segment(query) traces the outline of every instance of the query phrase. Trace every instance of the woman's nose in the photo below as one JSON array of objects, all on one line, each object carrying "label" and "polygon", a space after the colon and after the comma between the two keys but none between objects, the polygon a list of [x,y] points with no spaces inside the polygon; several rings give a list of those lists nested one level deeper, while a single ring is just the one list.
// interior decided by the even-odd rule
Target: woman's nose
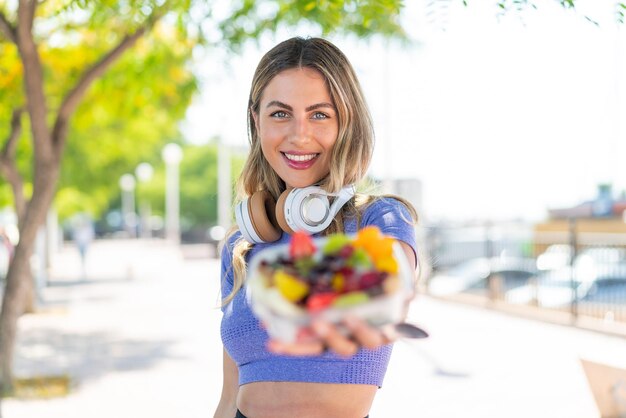
[{"label": "woman's nose", "polygon": [[310,130],[309,121],[305,118],[300,119],[296,118],[293,123],[292,131],[290,137],[290,142],[295,143],[305,143],[311,141],[311,134]]}]

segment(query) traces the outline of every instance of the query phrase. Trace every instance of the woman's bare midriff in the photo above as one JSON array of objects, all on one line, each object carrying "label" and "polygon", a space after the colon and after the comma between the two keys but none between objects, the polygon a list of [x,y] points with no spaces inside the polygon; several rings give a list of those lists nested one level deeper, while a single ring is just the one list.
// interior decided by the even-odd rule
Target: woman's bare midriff
[{"label": "woman's bare midriff", "polygon": [[376,385],[331,384],[294,382],[255,382],[240,386],[237,399],[237,406],[246,417],[251,418],[362,418],[367,416],[377,390]]}]

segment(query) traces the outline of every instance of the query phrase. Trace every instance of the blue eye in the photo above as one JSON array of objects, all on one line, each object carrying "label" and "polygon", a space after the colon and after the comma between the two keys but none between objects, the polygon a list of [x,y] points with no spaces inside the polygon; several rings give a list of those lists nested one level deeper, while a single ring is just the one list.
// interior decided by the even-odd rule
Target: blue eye
[{"label": "blue eye", "polygon": [[317,112],[313,114],[312,119],[326,119],[330,117],[324,113],[320,112]]},{"label": "blue eye", "polygon": [[276,118],[284,118],[288,117],[287,113],[283,111],[278,111],[271,113],[270,116]]}]

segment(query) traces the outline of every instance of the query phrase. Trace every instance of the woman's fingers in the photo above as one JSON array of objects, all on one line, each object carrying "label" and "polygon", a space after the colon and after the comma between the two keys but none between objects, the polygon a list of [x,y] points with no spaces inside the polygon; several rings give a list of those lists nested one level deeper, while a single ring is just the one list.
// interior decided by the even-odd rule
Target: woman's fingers
[{"label": "woman's fingers", "polygon": [[337,326],[322,320],[315,320],[312,324],[312,330],[314,334],[304,338],[299,338],[296,342],[288,343],[277,340],[270,340],[268,343],[268,349],[274,353],[298,356],[303,356],[318,355],[322,353],[327,349],[333,351],[342,356],[352,356],[362,347],[370,349],[375,349],[392,341],[381,331],[371,326],[366,322],[357,318],[349,317],[344,320],[344,330],[348,330],[347,335]]},{"label": "woman's fingers", "polygon": [[389,342],[388,340],[381,331],[371,326],[364,321],[353,317],[347,317],[344,322],[352,334],[354,340],[364,347],[370,349],[374,349],[380,347],[380,346]]},{"label": "woman's fingers", "polygon": [[314,330],[325,343],[326,346],[331,350],[342,356],[350,356],[355,354],[359,348],[359,344],[342,334],[337,327],[332,325],[324,321],[318,320],[313,322],[312,326]]}]

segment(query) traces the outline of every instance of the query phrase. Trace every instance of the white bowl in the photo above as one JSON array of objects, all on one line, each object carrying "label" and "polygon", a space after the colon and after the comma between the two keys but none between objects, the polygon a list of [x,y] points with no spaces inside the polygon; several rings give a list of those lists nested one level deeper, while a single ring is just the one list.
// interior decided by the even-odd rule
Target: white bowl
[{"label": "white bowl", "polygon": [[[277,288],[268,286],[266,277],[258,270],[262,261],[274,262],[279,256],[288,256],[289,244],[283,244],[260,251],[250,262],[246,287],[247,297],[254,313],[263,322],[270,337],[286,342],[295,342],[301,329],[308,327],[313,318],[320,318],[335,324],[340,324],[347,314],[367,321],[371,326],[379,327],[388,324],[403,322],[406,311],[406,306],[414,294],[414,271],[410,266],[409,262],[399,243],[395,242],[393,246],[393,254],[398,264],[398,271],[396,275],[399,279],[400,284],[395,292],[374,297],[367,302],[347,307],[332,307],[311,313],[284,298]],[[322,256],[321,251],[328,237],[313,239],[317,250],[314,258],[319,260]]]}]

